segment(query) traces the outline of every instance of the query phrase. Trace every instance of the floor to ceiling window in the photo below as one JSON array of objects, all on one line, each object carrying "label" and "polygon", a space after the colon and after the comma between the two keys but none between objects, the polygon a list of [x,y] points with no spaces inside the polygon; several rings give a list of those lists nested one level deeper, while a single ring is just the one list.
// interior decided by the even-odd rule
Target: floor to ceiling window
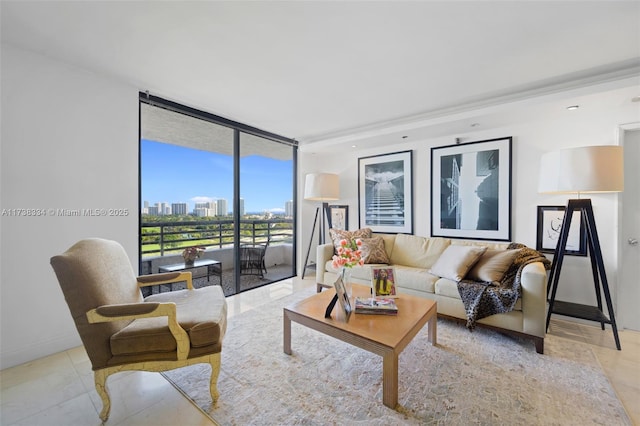
[{"label": "floor to ceiling window", "polygon": [[[221,285],[227,296],[295,275],[295,178],[296,142],[255,128],[147,95],[140,94],[140,274],[146,274],[187,269],[194,274],[194,286]],[[197,256],[193,265],[184,256],[193,251]]]},{"label": "floor to ceiling window", "polygon": [[[241,132],[239,144],[240,152],[239,210],[240,222],[240,274],[244,278],[238,281],[243,285],[252,285],[250,281],[261,280],[270,280],[274,277],[285,276],[289,277],[295,275],[293,256],[294,228],[293,224],[294,214],[293,204],[294,172],[294,147],[257,136]],[[254,276],[253,280],[244,277],[245,275]]]}]

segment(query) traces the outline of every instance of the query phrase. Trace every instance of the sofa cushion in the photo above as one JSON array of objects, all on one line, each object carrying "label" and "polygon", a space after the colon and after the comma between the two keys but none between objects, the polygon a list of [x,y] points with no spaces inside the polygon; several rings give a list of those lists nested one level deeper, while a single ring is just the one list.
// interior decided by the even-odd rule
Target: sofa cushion
[{"label": "sofa cushion", "polygon": [[431,274],[457,281],[461,281],[472,267],[486,250],[486,247],[472,246],[450,245],[443,252],[430,270]]},{"label": "sofa cushion", "polygon": [[394,266],[394,268],[396,279],[396,286],[404,288],[423,292],[434,293],[435,291],[435,282],[440,278],[429,273],[426,269],[402,266]]},{"label": "sofa cushion", "polygon": [[362,257],[365,264],[388,264],[390,261],[386,251],[384,241],[382,237],[378,236],[375,236],[371,238],[361,238],[362,244],[360,248],[362,252]]},{"label": "sofa cushion", "polygon": [[384,240],[384,244],[387,255],[389,259],[391,259],[392,251],[394,247],[396,235],[398,234],[378,234],[375,236],[379,236]]},{"label": "sofa cushion", "polygon": [[372,230],[369,228],[364,228],[353,231],[342,230],[331,228],[329,231],[330,237],[334,246],[334,251],[341,247],[340,241],[344,239],[345,240],[350,241],[354,239],[371,238],[372,236]]},{"label": "sofa cushion", "polygon": [[445,278],[440,278],[436,280],[434,287],[434,291],[437,295],[449,297],[461,300],[461,296],[459,295],[458,286],[458,282]]},{"label": "sofa cushion", "polygon": [[395,239],[394,246],[391,254],[390,263],[394,265],[401,265],[427,269],[431,267],[449,244],[451,240],[437,237],[428,238],[404,234],[398,234]]},{"label": "sofa cushion", "polygon": [[512,263],[519,250],[499,250],[487,249],[482,255],[475,265],[470,269],[465,278],[466,279],[474,281],[491,282],[497,282],[501,281],[505,273]]}]

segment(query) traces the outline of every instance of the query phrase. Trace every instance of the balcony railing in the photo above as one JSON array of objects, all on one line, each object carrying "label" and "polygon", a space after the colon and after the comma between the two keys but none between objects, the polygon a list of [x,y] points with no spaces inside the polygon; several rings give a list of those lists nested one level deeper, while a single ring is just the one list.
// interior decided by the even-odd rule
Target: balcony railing
[{"label": "balcony railing", "polygon": [[[234,246],[234,222],[231,218],[223,220],[213,220],[170,222],[141,222],[141,246],[142,256],[164,256],[170,254],[178,254],[186,247],[197,246],[216,247],[220,248]],[[254,219],[240,220],[240,244],[264,244],[271,245],[293,242],[293,219],[276,218],[274,219]]]}]

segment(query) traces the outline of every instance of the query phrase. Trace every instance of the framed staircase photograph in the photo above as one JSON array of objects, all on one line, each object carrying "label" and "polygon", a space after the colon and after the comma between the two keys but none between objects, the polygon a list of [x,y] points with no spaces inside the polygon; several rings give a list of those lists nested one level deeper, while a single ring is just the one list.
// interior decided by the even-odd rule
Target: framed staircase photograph
[{"label": "framed staircase photograph", "polygon": [[398,233],[413,234],[413,198],[412,185],[413,181],[412,166],[412,150],[359,158],[358,179],[359,228],[371,228],[373,232],[382,233]]}]

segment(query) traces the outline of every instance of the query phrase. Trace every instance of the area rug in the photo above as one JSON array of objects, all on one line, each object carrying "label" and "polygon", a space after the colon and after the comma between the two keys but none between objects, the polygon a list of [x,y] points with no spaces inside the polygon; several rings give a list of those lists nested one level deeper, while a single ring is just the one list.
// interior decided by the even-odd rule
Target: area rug
[{"label": "area rug", "polygon": [[231,318],[223,346],[221,371],[218,383],[220,398],[213,406],[208,391],[209,365],[195,365],[162,374],[219,425],[330,425],[355,424],[378,425],[514,425],[585,425],[589,424],[630,425],[630,421],[588,345],[550,335],[545,340],[545,355],[536,354],[532,342],[481,329],[470,332],[464,326],[444,320],[438,320],[437,347],[428,343],[426,326],[401,353],[399,360],[399,406],[394,410],[382,405],[382,361],[380,357],[292,322],[292,356],[284,354],[282,344],[282,307],[311,295],[314,289],[307,289]]}]

